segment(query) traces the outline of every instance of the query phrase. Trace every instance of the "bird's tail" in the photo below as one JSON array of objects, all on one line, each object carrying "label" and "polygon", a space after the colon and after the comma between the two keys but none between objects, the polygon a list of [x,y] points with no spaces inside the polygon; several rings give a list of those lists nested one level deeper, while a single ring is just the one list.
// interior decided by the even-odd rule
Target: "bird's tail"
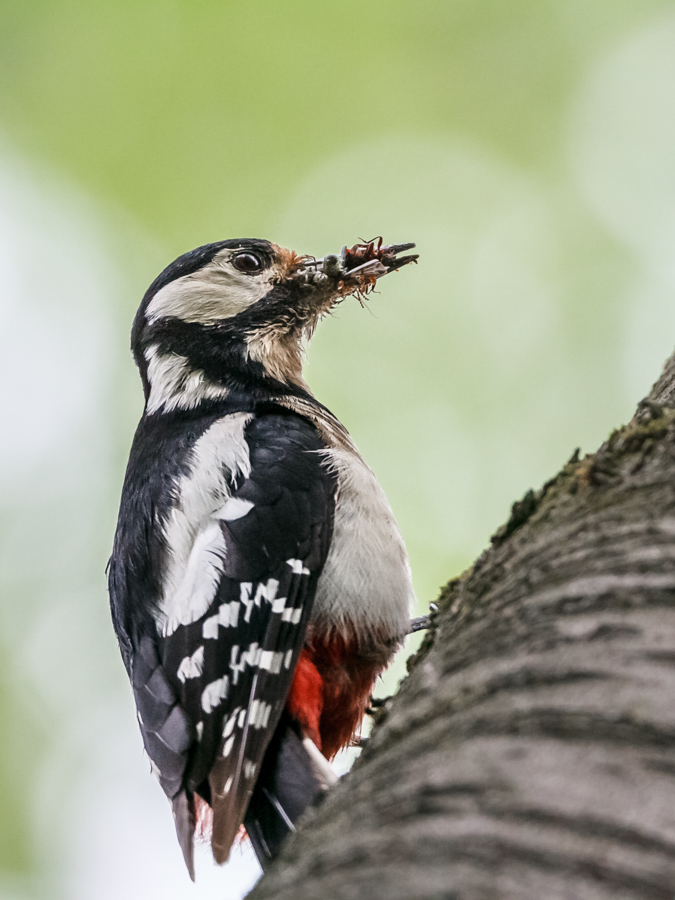
[{"label": "bird's tail", "polygon": [[244,821],[245,827],[263,869],[276,857],[285,838],[295,830],[295,823],[302,814],[336,779],[332,768],[309,738],[302,738],[288,716],[284,714],[268,747],[257,783],[251,798]]}]

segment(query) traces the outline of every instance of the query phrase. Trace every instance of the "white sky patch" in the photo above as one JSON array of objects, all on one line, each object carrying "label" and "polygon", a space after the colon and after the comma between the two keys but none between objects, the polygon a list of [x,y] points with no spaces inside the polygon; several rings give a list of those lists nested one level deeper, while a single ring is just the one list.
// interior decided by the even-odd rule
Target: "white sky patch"
[{"label": "white sky patch", "polygon": [[[111,309],[126,286],[105,243],[110,240],[101,215],[70,184],[66,192],[45,177],[37,177],[18,162],[4,157],[0,150],[0,381],[3,438],[0,442],[0,492],[22,491],[23,479],[40,467],[59,465],[59,479],[72,460],[74,470],[85,449],[94,455],[101,447],[90,439],[105,425],[100,404],[112,373]],[[89,445],[77,446],[89,436]]]},{"label": "white sky patch", "polygon": [[672,9],[655,16],[642,30],[629,34],[606,53],[591,70],[580,91],[571,116],[568,143],[573,174],[585,199],[602,222],[634,255],[633,276],[624,279],[614,306],[625,309],[623,366],[625,391],[632,405],[645,394],[656,379],[661,362],[670,354],[675,338],[675,165],[675,14]]}]

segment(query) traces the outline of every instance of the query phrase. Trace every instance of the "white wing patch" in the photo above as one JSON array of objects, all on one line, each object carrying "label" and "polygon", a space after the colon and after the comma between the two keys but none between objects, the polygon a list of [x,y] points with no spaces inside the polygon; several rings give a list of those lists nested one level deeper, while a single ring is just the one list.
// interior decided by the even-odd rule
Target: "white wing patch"
[{"label": "white wing patch", "polygon": [[167,615],[163,630],[163,637],[172,634],[179,626],[189,624],[200,618],[209,608],[215,596],[222,572],[226,549],[224,536],[218,523],[213,523],[197,535],[182,580],[165,611]]},{"label": "white wing patch", "polygon": [[184,684],[187,679],[199,677],[203,673],[204,659],[204,647],[202,644],[193,654],[184,658],[179,665],[177,672],[178,679]]},{"label": "white wing patch", "polygon": [[295,559],[290,559],[286,562],[291,568],[294,574],[299,575],[310,575],[310,570],[304,566],[303,560]]},{"label": "white wing patch", "polygon": [[192,451],[190,472],[176,483],[174,505],[163,527],[167,551],[167,560],[158,630],[162,636],[170,636],[179,626],[193,623],[206,612],[213,601],[222,572],[226,549],[225,540],[217,514],[229,500],[231,479],[238,476],[249,477],[251,469],[248,448],[243,433],[253,414],[235,413],[216,421],[196,442]]}]

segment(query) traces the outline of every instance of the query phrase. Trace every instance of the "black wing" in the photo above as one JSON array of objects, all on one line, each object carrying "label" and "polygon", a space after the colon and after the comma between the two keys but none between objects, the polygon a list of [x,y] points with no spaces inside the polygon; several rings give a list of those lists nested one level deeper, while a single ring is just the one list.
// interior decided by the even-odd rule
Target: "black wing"
[{"label": "black wing", "polygon": [[325,445],[313,425],[294,414],[267,414],[252,419],[244,433],[250,450],[251,474],[232,489],[232,497],[218,516],[226,547],[216,596],[207,612],[194,623],[179,626],[168,637],[144,636],[133,661],[133,681],[144,742],[166,792],[173,801],[178,837],[191,870],[195,792],[208,801],[214,812],[212,843],[215,859],[224,862],[246,812],[266,750],[281,715],[310,616],[316,585],[327,555],[332,529],[336,480],[322,461]]}]

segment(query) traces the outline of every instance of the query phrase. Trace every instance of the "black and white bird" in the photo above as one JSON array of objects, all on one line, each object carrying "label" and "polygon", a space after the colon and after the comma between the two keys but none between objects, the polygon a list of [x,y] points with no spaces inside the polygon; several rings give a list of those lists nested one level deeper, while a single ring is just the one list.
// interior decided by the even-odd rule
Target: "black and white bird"
[{"label": "black and white bird", "polygon": [[109,570],[112,617],[135,698],[142,738],[156,774],[173,807],[178,838],[192,878],[194,828],[206,819],[215,860],[224,862],[243,824],[262,863],[273,857],[298,816],[334,776],[328,762],[358,731],[377,676],[386,668],[408,631],[413,594],[406,550],[386,497],[343,426],[313,395],[302,376],[303,350],[319,319],[348,294],[364,295],[379,277],[417,258],[401,255],[415,245],[360,244],[323,259],[301,256],[261,239],[240,239],[208,244],[178,258],[161,273],[146,292],[132,327],[132,349],[143,384],[146,405],[131,448]]}]

